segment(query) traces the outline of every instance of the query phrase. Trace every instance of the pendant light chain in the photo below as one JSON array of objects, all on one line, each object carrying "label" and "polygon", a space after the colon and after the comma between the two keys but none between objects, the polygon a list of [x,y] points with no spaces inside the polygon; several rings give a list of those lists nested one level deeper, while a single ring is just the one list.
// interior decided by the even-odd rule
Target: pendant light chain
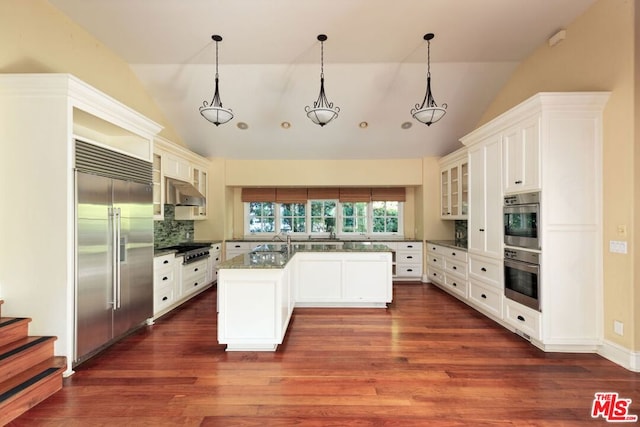
[{"label": "pendant light chain", "polygon": [[323,67],[324,47],[324,41],[321,41],[321,77],[323,80],[324,76]]},{"label": "pendant light chain", "polygon": [[219,76],[218,69],[218,45],[219,43],[216,39],[215,61],[216,63],[216,70],[215,77],[217,80]]}]

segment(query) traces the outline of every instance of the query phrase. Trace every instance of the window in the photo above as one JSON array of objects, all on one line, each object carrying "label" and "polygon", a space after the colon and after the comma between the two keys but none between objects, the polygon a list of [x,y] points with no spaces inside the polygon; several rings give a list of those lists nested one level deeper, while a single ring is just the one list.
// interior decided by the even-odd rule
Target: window
[{"label": "window", "polygon": [[399,217],[398,213],[399,207],[399,202],[391,201],[377,201],[372,203],[372,233],[397,233],[399,228]]},{"label": "window", "polygon": [[334,200],[311,200],[309,202],[311,206],[311,226],[310,233],[324,233],[333,231],[337,232],[336,226],[337,212],[337,202]]},{"label": "window", "polygon": [[280,212],[279,221],[280,225],[279,232],[287,232],[302,233],[306,232],[306,204],[302,203],[284,203],[280,205]]},{"label": "window", "polygon": [[376,236],[389,235],[403,235],[403,202],[389,201],[361,202],[340,202],[334,198],[327,200],[309,200],[305,203],[249,202],[245,202],[245,234],[273,236],[279,233],[289,233],[300,236],[326,236],[332,232],[338,235]]},{"label": "window", "polygon": [[249,213],[248,215],[249,233],[272,233],[276,232],[275,221],[275,202],[249,202]]},{"label": "window", "polygon": [[368,217],[367,215],[369,202],[346,202],[341,204],[342,208],[342,226],[339,232],[346,233],[367,233],[368,229],[367,230]]}]

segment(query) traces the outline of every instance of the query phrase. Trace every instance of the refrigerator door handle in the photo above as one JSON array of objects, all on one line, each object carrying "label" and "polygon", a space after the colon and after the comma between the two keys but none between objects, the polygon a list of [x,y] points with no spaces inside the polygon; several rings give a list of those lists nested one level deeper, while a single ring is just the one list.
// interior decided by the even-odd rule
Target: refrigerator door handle
[{"label": "refrigerator door handle", "polygon": [[120,263],[121,257],[121,208],[115,208],[115,232],[115,242],[116,274],[114,282],[115,290],[115,309],[121,309],[121,267]]}]

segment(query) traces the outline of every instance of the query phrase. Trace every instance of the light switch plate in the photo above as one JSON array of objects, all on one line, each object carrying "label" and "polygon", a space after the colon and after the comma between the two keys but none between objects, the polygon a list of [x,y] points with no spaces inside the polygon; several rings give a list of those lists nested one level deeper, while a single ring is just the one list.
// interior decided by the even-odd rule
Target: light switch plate
[{"label": "light switch plate", "polygon": [[627,242],[625,241],[617,241],[611,240],[610,243],[609,247],[609,251],[612,253],[616,253],[625,254],[627,253]]}]

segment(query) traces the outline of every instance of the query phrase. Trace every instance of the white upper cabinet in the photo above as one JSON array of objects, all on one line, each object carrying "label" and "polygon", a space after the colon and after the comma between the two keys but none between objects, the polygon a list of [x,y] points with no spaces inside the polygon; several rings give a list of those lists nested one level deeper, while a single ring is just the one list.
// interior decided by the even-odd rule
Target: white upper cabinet
[{"label": "white upper cabinet", "polygon": [[468,187],[469,183],[468,170],[468,162],[466,149],[457,151],[448,156],[444,157],[440,160],[441,174],[441,219],[467,219],[468,213],[469,196]]},{"label": "white upper cabinet", "polygon": [[538,114],[534,117],[524,121],[506,130],[503,136],[503,189],[505,194],[527,191],[535,191],[540,190],[540,119]]},{"label": "white upper cabinet", "polygon": [[172,154],[166,153],[162,153],[162,164],[164,172],[164,176],[173,178],[185,181],[191,181],[191,166],[188,160],[184,159]]}]

